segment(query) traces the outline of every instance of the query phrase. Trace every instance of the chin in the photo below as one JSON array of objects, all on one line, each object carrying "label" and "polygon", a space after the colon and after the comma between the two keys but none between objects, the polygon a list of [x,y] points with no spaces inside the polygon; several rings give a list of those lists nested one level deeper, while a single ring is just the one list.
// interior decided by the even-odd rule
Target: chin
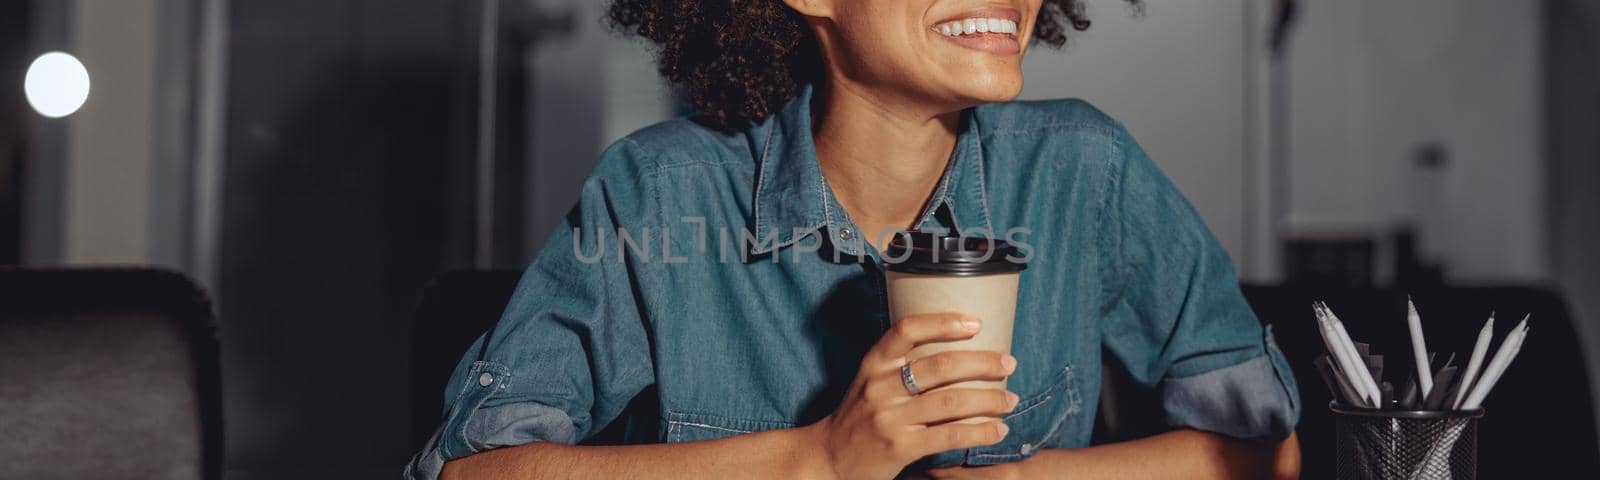
[{"label": "chin", "polygon": [[983,104],[1008,102],[1013,100],[1020,95],[1023,83],[1019,75],[1017,78],[984,82],[976,82],[960,86],[954,90],[959,93],[954,97],[958,97],[962,108]]},{"label": "chin", "polygon": [[943,91],[950,93],[945,97],[958,99],[963,108],[978,104],[1008,102],[1020,95],[1024,83],[1022,70],[1019,62],[1003,59],[987,58],[977,61],[963,58],[961,62],[945,62],[935,71],[944,72],[967,72],[961,75],[951,75],[943,73],[929,73],[930,78],[938,79]]}]

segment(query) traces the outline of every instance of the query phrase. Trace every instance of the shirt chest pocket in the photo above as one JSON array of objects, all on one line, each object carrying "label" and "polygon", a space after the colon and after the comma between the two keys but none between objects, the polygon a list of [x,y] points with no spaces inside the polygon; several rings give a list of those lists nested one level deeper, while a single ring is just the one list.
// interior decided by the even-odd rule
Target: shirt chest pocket
[{"label": "shirt chest pocket", "polygon": [[1022,399],[1014,411],[1003,418],[1010,430],[1005,440],[997,444],[968,450],[964,464],[973,466],[988,465],[1017,461],[1031,456],[1042,448],[1048,448],[1072,427],[1072,422],[1079,414],[1081,401],[1075,389],[1072,367],[1066,366],[1048,384],[1046,389]]}]

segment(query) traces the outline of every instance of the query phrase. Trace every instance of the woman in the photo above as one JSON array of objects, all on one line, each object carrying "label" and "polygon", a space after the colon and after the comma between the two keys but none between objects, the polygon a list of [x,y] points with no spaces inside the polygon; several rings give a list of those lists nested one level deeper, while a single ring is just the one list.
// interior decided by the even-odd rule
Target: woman
[{"label": "woman", "polygon": [[[1287,365],[1240,295],[1230,262],[1190,206],[1116,122],[1081,101],[1010,102],[1022,89],[1021,57],[1031,41],[1060,46],[1067,28],[1088,28],[1080,0],[617,0],[611,19],[658,45],[661,72],[686,90],[700,116],[649,127],[612,145],[585,184],[578,204],[527,271],[500,323],[474,345],[452,375],[444,424],[407,470],[415,478],[756,478],[889,479],[904,474],[940,478],[1232,478],[1296,474],[1298,454],[1291,434],[1300,408]],[[910,228],[1023,233],[1032,249],[1020,288],[1012,355],[956,350],[909,362],[918,389],[902,377],[906,353],[916,345],[968,338],[984,326],[958,313],[887,318],[880,253],[890,232]],[[1140,382],[1161,388],[1169,433],[1126,443],[1089,447],[1104,352],[1108,352]],[[620,420],[640,445],[575,446]],[[1010,391],[959,388],[919,393],[952,382],[1003,379]],[[974,417],[1002,418],[983,422],[953,422]]]}]

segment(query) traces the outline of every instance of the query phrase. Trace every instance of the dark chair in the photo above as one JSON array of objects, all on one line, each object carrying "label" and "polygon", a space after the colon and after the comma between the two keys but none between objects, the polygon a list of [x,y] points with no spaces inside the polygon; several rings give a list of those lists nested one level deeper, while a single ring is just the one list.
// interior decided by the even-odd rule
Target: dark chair
[{"label": "dark chair", "polygon": [[200,288],[183,276],[172,272],[136,269],[82,270],[78,269],[40,270],[0,268],[0,433],[0,478],[222,478],[223,448],[219,362],[210,302]]},{"label": "dark chair", "polygon": [[[1450,351],[1459,353],[1462,364],[1491,309],[1497,310],[1495,345],[1524,314],[1533,313],[1532,332],[1519,357],[1484,404],[1487,412],[1480,426],[1479,469],[1480,478],[1570,478],[1576,472],[1600,472],[1593,406],[1582,352],[1568,312],[1560,298],[1546,289],[1514,288],[1445,288],[1414,291],[1414,297],[1423,318],[1429,348],[1447,357]],[[1384,375],[1399,387],[1402,372],[1411,369],[1409,336],[1405,322],[1406,293],[1383,289],[1338,289],[1273,286],[1245,286],[1243,292],[1262,321],[1271,325],[1299,383],[1303,414],[1298,429],[1303,457],[1304,478],[1332,478],[1334,446],[1333,417],[1327,407],[1330,395],[1310,363],[1325,350],[1309,307],[1313,300],[1325,300],[1345,322],[1352,337],[1368,343],[1386,357]],[[1113,369],[1108,369],[1108,395],[1116,397],[1109,429],[1103,416],[1101,438],[1133,438],[1165,430],[1159,415],[1150,415],[1158,406],[1151,391],[1140,389]]]}]

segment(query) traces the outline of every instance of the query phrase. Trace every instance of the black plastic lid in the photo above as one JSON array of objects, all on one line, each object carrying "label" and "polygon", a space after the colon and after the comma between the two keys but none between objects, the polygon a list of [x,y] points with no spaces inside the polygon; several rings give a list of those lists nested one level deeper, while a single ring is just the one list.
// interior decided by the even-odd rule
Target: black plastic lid
[{"label": "black plastic lid", "polygon": [[1026,260],[1018,255],[1018,249],[1005,241],[979,237],[965,237],[918,231],[898,233],[889,246],[884,261],[886,270],[904,273],[943,275],[981,275],[1016,272],[1024,270]]}]

